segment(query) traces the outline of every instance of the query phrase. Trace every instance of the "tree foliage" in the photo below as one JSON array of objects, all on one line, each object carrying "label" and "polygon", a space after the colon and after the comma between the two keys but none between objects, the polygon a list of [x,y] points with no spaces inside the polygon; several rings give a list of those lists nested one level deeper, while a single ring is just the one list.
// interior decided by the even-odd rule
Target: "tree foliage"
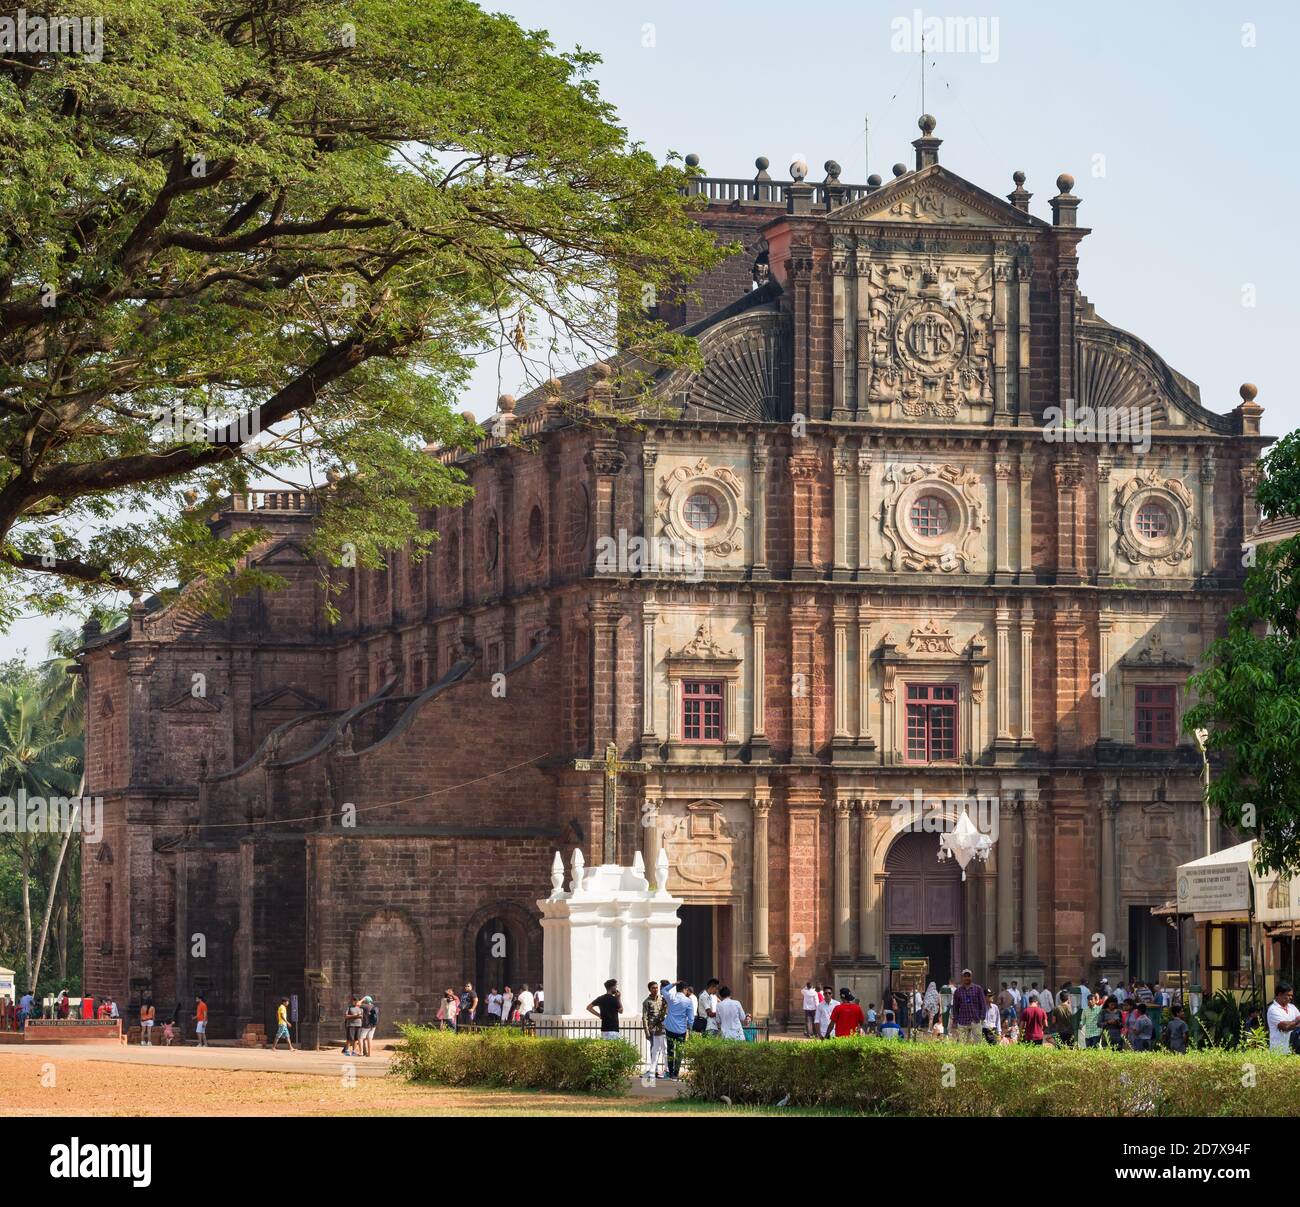
[{"label": "tree foliage", "polygon": [[336,470],[346,487],[330,493],[315,551],[336,562],[349,543],[362,564],[376,565],[384,550],[430,543],[418,511],[465,498],[459,474],[421,450],[430,442],[465,442],[474,431],[452,408],[478,350],[513,349],[540,381],[568,356],[589,360],[620,348],[633,364],[689,360],[690,347],[619,296],[648,300],[717,259],[712,239],[686,217],[685,170],[632,144],[592,82],[593,54],[558,51],[545,36],[462,0],[276,0],[251,6],[226,0],[105,0],[103,58],[36,52],[0,58],[0,623],[22,607],[59,611],[80,595],[195,578],[211,585],[206,603],[262,579],[242,561],[258,533],[218,540],[205,522],[209,502],[268,480],[310,485]]},{"label": "tree foliage", "polygon": [[[1226,823],[1259,839],[1259,867],[1289,875],[1300,871],[1300,549],[1300,536],[1254,546],[1248,549],[1245,601],[1230,614],[1227,633],[1207,650],[1207,667],[1191,677],[1189,685],[1199,697],[1184,719],[1185,730],[1208,729],[1210,750],[1217,758],[1208,798]],[[1300,430],[1278,441],[1261,463],[1263,475],[1256,497],[1265,520],[1300,516]]]}]

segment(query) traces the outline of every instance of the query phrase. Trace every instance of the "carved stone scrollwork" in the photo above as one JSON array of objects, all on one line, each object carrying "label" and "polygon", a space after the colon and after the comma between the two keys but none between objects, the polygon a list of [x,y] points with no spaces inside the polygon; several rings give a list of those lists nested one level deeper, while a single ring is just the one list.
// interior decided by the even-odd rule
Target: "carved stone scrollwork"
[{"label": "carved stone scrollwork", "polygon": [[[1140,471],[1115,493],[1112,526],[1118,535],[1118,554],[1138,571],[1149,576],[1156,576],[1158,563],[1177,568],[1191,557],[1193,545],[1191,531],[1199,528],[1199,518],[1195,513],[1192,493],[1179,478],[1162,478],[1158,469]],[[1138,512],[1146,503],[1158,503],[1168,518],[1168,531],[1159,537],[1141,532],[1137,523]]]},{"label": "carved stone scrollwork", "polygon": [[[660,479],[656,512],[662,523],[662,531],[669,540],[686,548],[701,548],[707,554],[723,558],[740,550],[743,544],[743,523],[750,513],[743,503],[744,489],[740,476],[728,466],[713,466],[703,456],[693,465],[680,465]],[[716,508],[713,525],[702,528],[687,521],[686,510],[688,500],[704,494]]]},{"label": "carved stone scrollwork", "polygon": [[587,466],[592,472],[599,476],[615,476],[622,472],[627,462],[626,454],[621,450],[614,448],[598,448],[589,449],[585,458]]},{"label": "carved stone scrollwork", "polygon": [[[969,468],[948,464],[893,463],[887,467],[884,479],[887,494],[880,507],[881,530],[888,547],[883,559],[890,569],[950,573],[970,573],[978,534],[983,528],[985,506],[980,477]],[[947,512],[948,524],[937,536],[926,536],[916,531],[910,520],[912,504],[927,496],[933,496],[941,502]]]},{"label": "carved stone scrollwork", "polygon": [[871,297],[869,320],[872,371],[868,397],[874,403],[896,403],[904,416],[958,419],[963,407],[992,405],[993,300],[993,269],[968,263],[936,263],[932,260],[918,271],[913,264],[872,264],[869,277]]}]

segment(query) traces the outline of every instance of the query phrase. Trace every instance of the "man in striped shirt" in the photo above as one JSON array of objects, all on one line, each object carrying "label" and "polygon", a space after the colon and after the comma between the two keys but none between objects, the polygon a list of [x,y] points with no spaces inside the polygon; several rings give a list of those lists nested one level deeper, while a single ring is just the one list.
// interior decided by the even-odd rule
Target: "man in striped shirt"
[{"label": "man in striped shirt", "polygon": [[962,969],[961,983],[954,992],[952,1003],[952,1018],[959,1042],[973,1044],[981,1042],[986,1006],[986,997],[984,989],[973,982],[973,975],[970,969]]}]

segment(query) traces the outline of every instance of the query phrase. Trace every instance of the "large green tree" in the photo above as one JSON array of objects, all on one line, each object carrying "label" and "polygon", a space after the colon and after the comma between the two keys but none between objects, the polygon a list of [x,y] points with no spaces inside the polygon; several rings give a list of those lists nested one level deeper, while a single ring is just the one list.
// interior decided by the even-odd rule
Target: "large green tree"
[{"label": "large green tree", "polygon": [[[1300,535],[1280,541],[1253,545],[1246,549],[1245,601],[1230,614],[1227,634],[1207,650],[1207,667],[1189,679],[1198,700],[1185,716],[1184,728],[1209,730],[1209,749],[1217,755],[1208,798],[1227,824],[1259,840],[1259,865],[1291,876],[1300,870]],[[1276,444],[1262,461],[1257,501],[1266,521],[1300,516],[1300,431],[1292,432]]]},{"label": "large green tree", "polygon": [[594,55],[558,51],[545,36],[462,0],[103,0],[102,57],[38,51],[0,55],[0,622],[33,605],[53,612],[106,589],[192,579],[209,584],[211,602],[254,579],[239,560],[255,536],[220,543],[206,527],[203,502],[269,479],[304,484],[341,472],[318,531],[318,551],[337,560],[348,545],[363,564],[376,564],[385,549],[428,546],[418,510],[464,498],[458,476],[420,448],[470,436],[453,405],[475,353],[491,347],[519,352],[539,380],[568,358],[592,359],[621,348],[631,363],[682,361],[691,350],[651,320],[656,292],[714,262],[719,250],[688,216],[684,169],[631,143],[591,78]]}]

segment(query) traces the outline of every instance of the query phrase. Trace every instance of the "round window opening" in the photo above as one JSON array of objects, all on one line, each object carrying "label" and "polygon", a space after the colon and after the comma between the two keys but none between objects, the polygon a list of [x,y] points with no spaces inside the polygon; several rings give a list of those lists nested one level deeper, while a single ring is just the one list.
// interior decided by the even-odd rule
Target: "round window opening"
[{"label": "round window opening", "polygon": [[720,511],[718,501],[710,494],[702,491],[691,494],[686,501],[684,509],[684,518],[687,525],[694,531],[706,531],[715,527],[719,521]]},{"label": "round window opening", "polygon": [[915,533],[919,536],[929,538],[939,537],[949,530],[950,522],[948,508],[942,500],[935,496],[924,496],[917,499],[912,505],[910,511],[910,523]]},{"label": "round window opening", "polygon": [[1135,526],[1140,536],[1149,541],[1157,542],[1165,539],[1170,535],[1171,525],[1169,513],[1159,502],[1146,502],[1138,509],[1135,519]]}]

